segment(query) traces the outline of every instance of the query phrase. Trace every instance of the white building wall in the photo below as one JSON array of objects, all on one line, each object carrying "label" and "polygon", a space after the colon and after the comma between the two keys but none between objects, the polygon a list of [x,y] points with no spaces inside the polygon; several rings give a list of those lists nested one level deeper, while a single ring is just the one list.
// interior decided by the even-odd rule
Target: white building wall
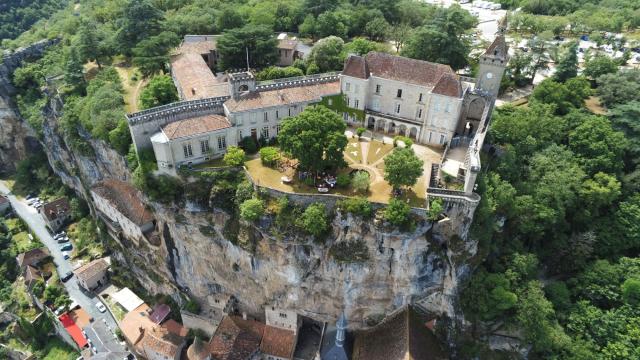
[{"label": "white building wall", "polygon": [[268,128],[268,138],[276,137],[278,132],[278,126],[288,117],[297,115],[304,110],[309,103],[302,103],[294,105],[286,105],[246,111],[240,112],[230,112],[226,109],[226,115],[231,123],[234,125],[235,137],[236,141],[240,141],[243,137],[251,136],[252,130],[256,130],[256,137],[260,138],[265,127]]},{"label": "white building wall", "polygon": [[362,79],[346,76],[341,77],[341,90],[345,97],[345,101],[348,107],[361,110],[364,110],[367,105],[368,94],[369,90],[369,83],[368,79]]},{"label": "white building wall", "polygon": [[435,94],[431,94],[431,100],[427,112],[427,116],[425,120],[425,125],[422,132],[421,142],[434,145],[442,145],[451,140],[454,134],[460,118],[460,113],[462,109],[462,99],[439,95]]}]

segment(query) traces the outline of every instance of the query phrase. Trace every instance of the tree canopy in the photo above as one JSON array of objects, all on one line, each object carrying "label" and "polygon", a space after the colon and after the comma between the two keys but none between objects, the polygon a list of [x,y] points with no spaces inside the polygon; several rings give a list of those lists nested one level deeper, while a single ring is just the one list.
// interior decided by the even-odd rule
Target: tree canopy
[{"label": "tree canopy", "polygon": [[396,148],[393,152],[384,158],[384,163],[385,167],[384,172],[384,179],[395,188],[398,188],[406,186],[414,186],[418,179],[423,173],[423,168],[424,162],[416,156],[414,151],[410,148]]},{"label": "tree canopy", "polygon": [[345,135],[346,125],[339,115],[323,106],[316,106],[307,108],[296,116],[283,120],[278,137],[278,142],[283,150],[298,159],[302,168],[312,171],[322,171],[329,168],[337,169],[345,165],[343,152],[347,144],[347,139]]}]

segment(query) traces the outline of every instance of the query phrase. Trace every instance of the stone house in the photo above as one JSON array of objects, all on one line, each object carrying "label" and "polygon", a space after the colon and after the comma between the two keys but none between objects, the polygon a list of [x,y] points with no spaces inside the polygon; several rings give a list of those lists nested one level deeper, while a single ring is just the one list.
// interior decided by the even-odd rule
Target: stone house
[{"label": "stone house", "polygon": [[108,281],[108,273],[109,263],[103,258],[92,261],[84,265],[73,271],[80,286],[89,291],[92,291],[105,285]]},{"label": "stone house", "polygon": [[20,269],[23,269],[28,266],[32,266],[34,267],[42,261],[50,256],[49,250],[44,247],[41,248],[33,249],[23,253],[17,255],[16,260],[17,264]]},{"label": "stone house", "polygon": [[44,204],[40,210],[40,212],[47,226],[51,231],[56,232],[60,230],[67,222],[71,220],[71,209],[69,204],[66,198],[60,198],[53,201]]},{"label": "stone house", "polygon": [[109,179],[98,183],[93,186],[90,191],[99,217],[104,221],[107,226],[110,235],[119,240],[124,237],[139,246],[141,239],[148,239],[151,235],[155,228],[155,221],[152,213],[146,207],[139,196],[137,190],[130,185],[129,183],[113,179]]},{"label": "stone house", "polygon": [[148,360],[179,360],[185,345],[184,331],[177,332],[163,325],[156,324],[149,318],[150,308],[144,303],[125,315],[119,325],[126,340],[131,348],[140,356]]},{"label": "stone house", "polygon": [[279,36],[277,48],[278,54],[278,60],[276,64],[278,66],[282,66],[284,67],[292,65],[295,60],[303,57],[298,52],[297,48],[299,41],[294,38],[280,38]]},{"label": "stone house", "polygon": [[390,314],[379,324],[372,328],[362,331],[356,332],[353,344],[352,360],[378,360],[401,359],[430,360],[440,360],[449,359],[430,326],[427,318],[416,310],[413,306],[408,305]]},{"label": "stone house", "polygon": [[266,306],[265,311],[266,324],[260,346],[260,350],[263,360],[289,360],[293,358],[293,354],[296,346],[301,322],[298,315],[295,311],[279,309],[272,306]]}]

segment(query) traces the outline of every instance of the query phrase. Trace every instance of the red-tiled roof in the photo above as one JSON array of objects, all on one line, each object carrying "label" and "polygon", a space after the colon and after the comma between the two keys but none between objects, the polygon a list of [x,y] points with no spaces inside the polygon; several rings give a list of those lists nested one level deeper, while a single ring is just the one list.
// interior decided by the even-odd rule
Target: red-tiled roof
[{"label": "red-tiled roof", "polygon": [[29,283],[36,280],[37,279],[42,279],[42,277],[39,271],[34,267],[30,265],[27,265],[25,269],[24,275],[24,279],[26,283]]},{"label": "red-tiled roof", "polygon": [[373,328],[357,333],[355,338],[352,360],[381,360],[400,359],[423,360],[442,360],[447,359],[437,338],[427,326],[427,319],[415,311],[410,305],[403,309]]},{"label": "red-tiled roof", "polygon": [[219,325],[209,344],[209,349],[214,359],[219,360],[245,360],[259,349],[264,330],[264,324],[251,320],[247,320],[234,316],[226,316]]},{"label": "red-tiled roof", "polygon": [[462,96],[462,88],[461,84],[457,75],[448,73],[444,73],[441,77],[437,83],[434,87],[432,91],[433,93],[458,98]]},{"label": "red-tiled roof", "polygon": [[271,355],[283,358],[291,358],[295,349],[296,343],[295,344],[296,337],[293,331],[270,326],[265,326],[264,333],[260,347],[261,352],[268,355]]},{"label": "red-tiled roof", "polygon": [[[453,70],[447,65],[440,64],[377,52],[370,52],[364,58],[370,75],[382,78],[414,84],[431,88],[435,86],[443,74],[454,74]],[[352,56],[347,59],[343,73],[344,75],[362,78],[364,73],[361,57],[356,56]]]},{"label": "red-tiled roof", "polygon": [[174,78],[177,82],[180,92],[185,100],[191,100],[200,99],[223,96],[228,96],[229,92],[227,84],[218,81],[204,60],[201,55],[193,53],[185,53],[172,57],[171,63],[171,71]]},{"label": "red-tiled roof", "polygon": [[177,336],[182,337],[186,337],[188,333],[188,329],[176,321],[172,319],[167,319],[161,326],[165,328],[171,333]]},{"label": "red-tiled roof", "polygon": [[367,63],[362,56],[355,55],[351,55],[348,59],[345,60],[344,70],[343,68],[342,74],[354,77],[363,79],[367,79],[370,75]]},{"label": "red-tiled roof", "polygon": [[137,347],[147,350],[152,350],[157,353],[164,355],[171,359],[173,359],[180,350],[180,348],[184,341],[184,339],[173,334],[163,327],[156,327],[144,331],[144,334]]},{"label": "red-tiled roof", "polygon": [[204,342],[197,337],[196,336],[193,343],[189,347],[187,351],[187,360],[205,360],[210,354],[209,350]]},{"label": "red-tiled roof", "polygon": [[43,247],[41,248],[33,249],[21,254],[17,255],[16,259],[19,267],[21,267],[35,264],[49,256],[49,252],[47,248]]},{"label": "red-tiled roof", "polygon": [[70,210],[70,206],[68,202],[65,198],[60,198],[43,205],[42,210],[41,210],[47,220],[51,221],[56,219],[60,217],[65,217]]},{"label": "red-tiled roof", "polygon": [[162,129],[167,138],[170,140],[201,134],[224,129],[231,127],[231,124],[227,118],[223,116],[214,114],[212,115],[208,115],[176,121],[165,125]]},{"label": "red-tiled roof", "polygon": [[104,272],[108,269],[109,265],[105,259],[101,258],[102,259],[97,259],[90,262],[73,271],[76,277],[83,280],[87,280],[102,272]]},{"label": "red-tiled roof", "polygon": [[108,179],[96,184],[92,187],[92,191],[98,195],[104,198],[122,214],[137,225],[141,226],[153,221],[153,215],[146,207],[140,198],[136,189],[128,183],[118,180],[112,179]]},{"label": "red-tiled roof", "polygon": [[237,99],[229,99],[224,104],[230,112],[238,112],[300,103],[314,102],[322,100],[322,96],[334,95],[340,93],[340,85],[338,81],[333,81],[326,83],[273,90],[252,92],[244,94]]}]

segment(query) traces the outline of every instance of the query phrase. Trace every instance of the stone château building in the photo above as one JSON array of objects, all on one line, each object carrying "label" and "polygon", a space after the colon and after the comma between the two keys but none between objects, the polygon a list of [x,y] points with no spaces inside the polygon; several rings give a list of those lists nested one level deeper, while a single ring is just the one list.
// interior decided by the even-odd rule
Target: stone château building
[{"label": "stone ch\u00e2teau building", "polygon": [[[469,147],[457,177],[464,180],[464,192],[470,194],[473,190],[476,176],[480,168],[479,150],[483,144],[489,119],[508,59],[508,50],[503,33],[499,34],[481,57],[477,79],[457,75],[449,66],[382,53],[372,52],[364,56],[349,56],[340,74],[321,74],[303,77],[257,82],[252,72],[244,71],[226,74],[222,80],[211,73],[204,84],[199,74],[209,68],[205,58],[199,55],[192,59],[199,65],[191,67],[173,63],[172,75],[183,101],[127,115],[129,126],[136,149],[153,148],[160,172],[175,176],[177,168],[198,164],[223,155],[228,147],[236,145],[245,137],[270,139],[277,136],[282,121],[301,112],[307,106],[320,103],[340,113],[347,123],[392,135],[403,135],[423,144],[445,147],[456,138],[464,137]],[[201,49],[191,42],[188,48]],[[212,95],[208,97],[198,96],[203,93]]]}]

